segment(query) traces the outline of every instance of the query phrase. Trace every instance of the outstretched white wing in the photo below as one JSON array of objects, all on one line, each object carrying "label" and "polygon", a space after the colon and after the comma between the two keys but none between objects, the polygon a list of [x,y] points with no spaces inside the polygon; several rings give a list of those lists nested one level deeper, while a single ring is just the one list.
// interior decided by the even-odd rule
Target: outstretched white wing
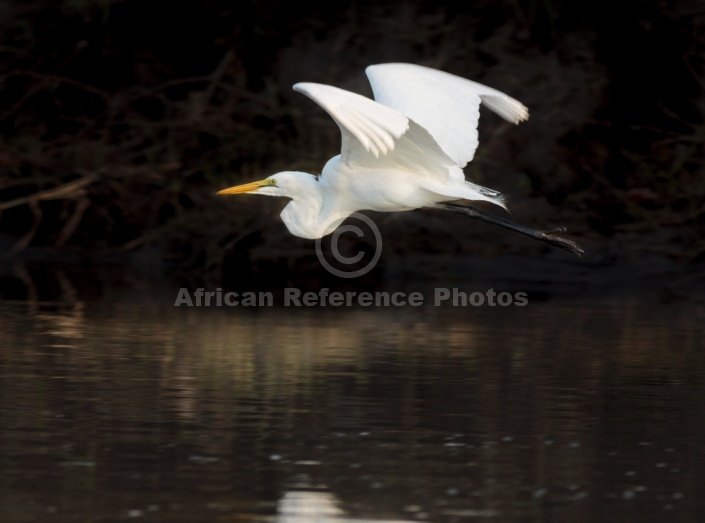
[{"label": "outstretched white wing", "polygon": [[327,111],[340,127],[342,136],[341,160],[344,164],[379,168],[390,167],[398,167],[442,181],[447,181],[450,168],[456,164],[443,151],[428,131],[395,109],[376,102],[366,97],[328,85],[312,83],[296,83],[293,88],[309,97]]},{"label": "outstretched white wing", "polygon": [[478,145],[477,127],[479,118],[479,108],[482,103],[506,120],[517,124],[528,119],[528,110],[523,104],[501,92],[478,83],[444,72],[412,64],[393,63],[369,66],[366,70],[376,101],[409,117],[429,132],[444,152],[461,168],[471,161]]}]

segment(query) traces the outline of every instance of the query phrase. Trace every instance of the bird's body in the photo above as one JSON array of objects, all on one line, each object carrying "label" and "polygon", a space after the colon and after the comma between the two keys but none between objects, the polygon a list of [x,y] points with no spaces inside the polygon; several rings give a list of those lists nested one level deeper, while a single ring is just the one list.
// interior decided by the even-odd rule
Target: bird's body
[{"label": "bird's body", "polygon": [[380,212],[398,212],[433,206],[440,202],[462,198],[479,199],[470,186],[445,184],[435,181],[424,182],[404,169],[391,167],[383,168],[359,168],[354,170],[345,165],[340,166],[339,155],[329,161],[318,178],[304,172],[285,172],[277,175],[277,186],[281,188],[297,185],[301,190],[292,189],[289,193],[293,195],[292,201],[282,211],[281,217],[291,233],[297,236],[309,239],[315,239],[331,233],[352,213],[362,210],[372,210]]},{"label": "bird's body", "polygon": [[466,181],[463,168],[473,157],[477,146],[477,126],[481,102],[508,121],[518,123],[528,118],[528,110],[518,101],[489,87],[437,70],[410,64],[381,64],[366,69],[377,101],[331,86],[312,83],[295,84],[294,89],[310,97],[327,111],[340,127],[342,138],[341,154],[330,159],[318,177],[303,172],[289,171],[276,174],[264,180],[222,190],[219,194],[253,193],[292,198],[280,215],[290,232],[299,237],[316,239],[332,232],[352,213],[362,210],[389,212],[407,211],[424,207],[438,207],[462,213],[510,228],[575,252],[582,252],[572,242],[553,236],[553,232],[532,231],[469,206],[473,213],[459,210],[457,205],[446,204],[457,200],[486,201],[504,208],[502,196],[498,192]]}]

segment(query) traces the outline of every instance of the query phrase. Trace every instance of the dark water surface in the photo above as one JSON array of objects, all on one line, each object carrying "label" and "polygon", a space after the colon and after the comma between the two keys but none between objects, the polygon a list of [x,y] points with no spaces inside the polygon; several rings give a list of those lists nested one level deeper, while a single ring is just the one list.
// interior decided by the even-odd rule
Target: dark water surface
[{"label": "dark water surface", "polygon": [[91,300],[0,301],[0,522],[146,521],[174,522],[493,521],[705,521],[705,353],[703,347],[704,308],[693,302],[662,303],[638,297],[530,301],[526,307],[281,308],[174,308],[175,293],[164,295],[148,290],[117,292]]}]

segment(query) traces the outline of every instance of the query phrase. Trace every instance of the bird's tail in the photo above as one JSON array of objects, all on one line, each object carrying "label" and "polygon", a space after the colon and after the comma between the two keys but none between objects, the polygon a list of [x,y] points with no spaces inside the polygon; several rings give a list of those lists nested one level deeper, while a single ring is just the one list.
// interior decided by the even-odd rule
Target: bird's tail
[{"label": "bird's tail", "polygon": [[507,207],[505,203],[505,197],[499,192],[480,185],[465,181],[465,183],[471,191],[477,195],[474,197],[469,197],[466,199],[475,200],[481,200],[493,203],[507,210]]}]

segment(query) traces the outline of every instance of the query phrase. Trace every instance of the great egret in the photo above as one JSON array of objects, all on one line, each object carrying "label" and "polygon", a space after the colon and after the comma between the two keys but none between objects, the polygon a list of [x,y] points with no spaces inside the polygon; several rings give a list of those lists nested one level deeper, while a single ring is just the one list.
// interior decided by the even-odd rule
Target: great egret
[{"label": "great egret", "polygon": [[504,227],[559,247],[580,256],[583,252],[576,243],[555,235],[565,228],[546,231],[531,229],[465,204],[449,203],[457,200],[486,201],[506,209],[501,193],[466,181],[462,168],[473,158],[478,142],[477,127],[481,102],[504,119],[516,124],[528,119],[528,109],[518,101],[490,87],[441,71],[413,64],[392,63],[369,66],[365,69],[377,101],[336,87],[314,83],[297,83],[292,87],[320,105],[337,122],[342,134],[342,152],[327,162],[320,176],[294,171],[280,172],[262,180],[221,190],[218,194],[250,193],[291,198],[280,216],[293,235],[309,239],[316,239],[331,233],[351,214],[360,210],[389,212],[404,211],[425,207],[441,208]]}]

